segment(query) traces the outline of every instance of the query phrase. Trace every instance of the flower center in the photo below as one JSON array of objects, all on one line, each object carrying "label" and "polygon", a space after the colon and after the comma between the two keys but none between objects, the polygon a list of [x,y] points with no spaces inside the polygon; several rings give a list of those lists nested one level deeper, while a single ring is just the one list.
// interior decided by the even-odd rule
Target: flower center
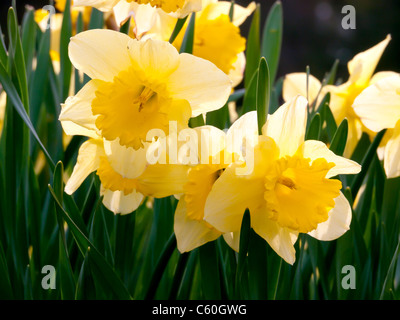
[{"label": "flower center", "polygon": [[160,8],[164,11],[168,13],[174,12],[183,7],[185,3],[185,0],[127,0],[127,2],[135,2],[139,4],[149,4],[154,7]]},{"label": "flower center", "polygon": [[172,103],[172,100],[162,96],[147,86],[143,85],[137,78],[132,69],[128,69],[119,73],[111,82],[102,82],[95,94],[96,98],[92,102],[92,111],[94,115],[98,115],[95,124],[101,132],[103,137],[110,141],[120,138],[120,144],[128,147],[132,147],[136,150],[143,147],[143,141],[146,141],[146,135],[150,129],[158,128],[168,132],[168,115],[166,111]]},{"label": "flower center", "polygon": [[312,161],[296,156],[282,158],[276,161],[273,169],[265,178],[265,186],[266,190],[264,194],[269,214],[269,218],[277,222],[280,226],[289,228],[304,233],[310,232],[316,228],[318,224],[327,220],[329,211],[334,207],[335,203],[334,199],[340,194],[341,184],[340,180],[330,179],[326,179],[326,173],[335,165],[322,158]]},{"label": "flower center", "polygon": [[185,199],[187,207],[187,214],[191,219],[201,221],[203,220],[205,203],[208,195],[214,183],[219,177],[223,171],[226,165],[220,164],[200,164],[190,169],[188,176],[188,182],[184,185],[185,195]]},{"label": "flower center", "polygon": [[97,168],[97,173],[104,188],[108,189],[112,191],[123,191],[125,195],[129,194],[138,188],[137,181],[136,179],[131,179],[125,178],[114,170],[109,162],[106,157],[100,157],[100,164],[98,170]]},{"label": "flower center", "polygon": [[[196,23],[193,48],[193,55],[203,58],[212,62],[220,69],[227,74],[229,73],[237,59],[238,54],[244,51],[246,42],[245,38],[241,37],[239,28],[232,23],[227,15],[222,14],[217,18],[212,20],[205,18],[196,19]],[[182,44],[184,32],[181,32],[173,44],[178,50]]]}]

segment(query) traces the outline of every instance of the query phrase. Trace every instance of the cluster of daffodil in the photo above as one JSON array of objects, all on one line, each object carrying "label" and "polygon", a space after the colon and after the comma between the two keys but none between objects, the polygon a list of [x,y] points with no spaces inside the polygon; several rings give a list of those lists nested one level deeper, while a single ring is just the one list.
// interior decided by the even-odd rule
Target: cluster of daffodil
[{"label": "cluster of daffodil", "polygon": [[[227,132],[208,125],[189,129],[189,119],[196,116],[207,117],[207,113],[224,107],[234,87],[242,81],[245,64],[246,39],[240,35],[239,27],[255,10],[255,2],[245,8],[235,4],[230,18],[231,2],[216,0],[74,0],[72,19],[80,12],[87,17],[92,6],[106,13],[118,27],[131,20],[128,34],[106,29],[89,30],[73,35],[69,45],[69,57],[74,67],[91,78],[80,91],[66,99],[59,117],[65,134],[85,136],[89,138],[81,145],[76,164],[65,188],[66,193],[73,194],[92,171],[100,178],[104,206],[115,213],[124,214],[133,213],[147,197],[161,198],[174,195],[179,201],[175,212],[174,227],[178,249],[184,253],[222,236],[233,249],[238,250],[241,224],[244,212],[249,209],[252,228],[288,263],[293,264],[295,260],[294,245],[300,233],[306,233],[319,240],[334,240],[349,230],[352,215],[351,205],[341,191],[342,185],[336,175],[360,173],[361,165],[349,159],[364,131],[372,138],[381,130],[387,129],[379,152],[388,178],[400,176],[400,75],[393,72],[374,72],[380,58],[390,40],[390,36],[369,50],[358,54],[348,63],[349,79],[342,85],[326,85],[308,73],[292,73],[284,78],[282,95],[285,103],[266,119],[261,133],[258,129],[257,111],[248,112],[234,122]],[[349,129],[344,157],[336,155],[321,141],[305,140],[308,110],[319,104],[327,93],[331,94],[330,107],[337,123],[347,117]],[[188,23],[172,42],[168,42],[179,19],[187,16],[196,11],[192,54],[179,53]],[[59,38],[54,36],[51,55],[55,62],[58,58]],[[44,28],[47,21],[38,11],[35,19]],[[53,30],[61,29],[60,19],[53,19]],[[56,1],[60,10],[66,1]]]}]

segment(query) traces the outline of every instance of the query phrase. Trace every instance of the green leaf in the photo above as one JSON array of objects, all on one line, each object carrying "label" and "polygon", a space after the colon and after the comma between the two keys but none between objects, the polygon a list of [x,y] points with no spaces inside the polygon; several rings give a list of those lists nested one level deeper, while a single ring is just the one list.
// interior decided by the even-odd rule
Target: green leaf
[{"label": "green leaf", "polygon": [[267,245],[266,241],[257,234],[251,229],[248,250],[248,266],[249,274],[250,298],[255,299],[259,299],[264,300],[268,299],[268,288],[269,282],[268,275],[268,264]]},{"label": "green leaf", "polygon": [[256,105],[257,87],[258,73],[258,69],[256,69],[255,72],[252,77],[249,84],[246,88],[246,89],[243,100],[243,104],[241,113],[242,115],[250,111],[252,111],[256,110]]},{"label": "green leaf", "polygon": [[353,200],[355,198],[368,171],[370,165],[372,161],[378,147],[387,129],[383,129],[385,130],[380,131],[375,137],[372,143],[368,149],[361,163],[362,169],[361,167],[361,172],[357,175],[355,177],[352,183],[351,188]]},{"label": "green leaf", "polygon": [[262,36],[261,49],[261,55],[267,60],[270,73],[270,77],[271,83],[274,83],[279,63],[282,39],[283,29],[283,18],[282,5],[280,1],[276,1],[269,11],[268,16],[265,23]]},{"label": "green leaf", "polygon": [[247,89],[249,86],[251,80],[258,67],[260,58],[260,4],[257,4],[256,10],[255,10],[251,24],[247,40],[246,59],[246,66],[244,78],[244,87]]},{"label": "green leaf", "polygon": [[7,262],[3,249],[1,241],[0,243],[0,289],[1,287],[0,294],[0,298],[3,299],[14,299],[13,290],[12,291],[11,281],[9,277],[9,273],[7,263]]},{"label": "green leaf", "polygon": [[270,92],[270,77],[269,70],[267,62],[263,56],[260,60],[259,64],[257,80],[256,100],[256,104],[258,124],[258,129],[260,136],[262,133],[262,128],[266,121],[268,113],[269,108]]},{"label": "green leaf", "polygon": [[346,118],[341,122],[333,137],[331,142],[330,149],[333,152],[337,155],[342,156],[344,152],[347,140],[348,132],[348,122]]},{"label": "green leaf", "polygon": [[72,69],[72,65],[68,55],[68,49],[69,43],[72,33],[71,8],[71,0],[66,0],[65,8],[63,14],[63,18],[61,27],[60,40],[60,72],[59,77],[60,81],[60,95],[62,102],[68,97],[71,77]]},{"label": "green leaf", "polygon": [[188,16],[186,16],[186,17],[178,19],[175,26],[173,31],[168,42],[172,44],[176,38],[179,34],[183,27],[186,21]]},{"label": "green leaf", "polygon": [[193,12],[191,15],[188,26],[185,32],[182,42],[179,52],[180,53],[190,53],[190,55],[193,51],[194,36],[195,28],[195,24],[196,14]]},{"label": "green leaf", "polygon": [[0,66],[0,82],[2,83],[3,87],[6,92],[8,97],[11,101],[13,106],[27,126],[38,143],[45,155],[51,168],[54,169],[55,165],[53,161],[45,148],[36,132],[35,128],[31,122],[29,117],[14,86],[7,73],[7,72],[1,64]]},{"label": "green leaf", "polygon": [[316,113],[313,117],[311,121],[307,131],[305,140],[319,140],[321,131],[321,117],[319,113]]},{"label": "green leaf", "polygon": [[176,247],[176,237],[173,233],[168,241],[165,245],[163,250],[156,264],[155,263],[155,268],[151,278],[150,284],[147,291],[145,298],[147,300],[152,300],[154,297],[158,286],[170,258]]},{"label": "green leaf", "polygon": [[102,284],[113,292],[115,296],[121,299],[131,299],[130,295],[128,291],[117,274],[115,272],[111,265],[108,263],[104,257],[84,234],[77,226],[70,216],[65,210],[59,200],[52,187],[49,185],[48,187],[53,198],[61,210],[63,217],[67,223],[83,256],[87,253],[91,262],[93,260],[92,266],[98,275],[98,279]]},{"label": "green leaf", "polygon": [[199,252],[200,266],[202,282],[202,287],[205,299],[216,300],[221,299],[221,280],[218,265],[219,265],[217,253],[216,244],[214,240],[213,242],[209,242],[199,247]]},{"label": "green leaf", "polygon": [[394,275],[400,250],[400,237],[395,251],[391,260],[391,262],[385,278],[384,282],[380,296],[380,300],[386,299],[390,299],[394,298],[392,296],[394,288]]},{"label": "green leaf", "polygon": [[241,225],[240,234],[239,250],[235,281],[235,294],[237,298],[241,297],[242,299],[247,294],[247,290],[248,280],[246,276],[245,270],[246,266],[246,259],[248,251],[250,235],[251,226],[250,217],[250,213],[247,208],[244,213]]}]

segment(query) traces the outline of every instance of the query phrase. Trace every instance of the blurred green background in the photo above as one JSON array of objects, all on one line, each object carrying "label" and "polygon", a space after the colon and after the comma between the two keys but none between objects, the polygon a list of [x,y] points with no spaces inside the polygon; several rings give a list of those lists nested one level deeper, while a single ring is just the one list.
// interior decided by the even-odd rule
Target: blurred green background
[{"label": "blurred green background", "polygon": [[[278,77],[291,72],[304,71],[306,66],[310,66],[311,73],[321,79],[325,72],[329,70],[336,58],[340,60],[338,75],[346,81],[348,76],[346,64],[355,54],[368,48],[384,39],[387,34],[392,34],[392,40],[385,52],[378,66],[378,70],[387,70],[400,71],[399,55],[400,49],[400,0],[385,0],[381,1],[371,0],[329,0],[322,1],[310,0],[283,0],[284,24],[284,30],[280,64],[278,72]],[[344,5],[353,5],[356,10],[356,30],[344,30],[341,26],[341,22],[344,15],[341,11]],[[20,20],[24,10],[24,6],[28,4],[37,9],[49,3],[49,0],[16,0]],[[1,26],[4,32],[6,25],[6,16],[7,10],[12,0],[1,0]],[[258,0],[262,8],[262,23],[264,22],[269,10],[275,0]],[[242,35],[247,37],[250,19],[242,25]],[[246,5],[252,0],[236,0],[237,4]]]}]

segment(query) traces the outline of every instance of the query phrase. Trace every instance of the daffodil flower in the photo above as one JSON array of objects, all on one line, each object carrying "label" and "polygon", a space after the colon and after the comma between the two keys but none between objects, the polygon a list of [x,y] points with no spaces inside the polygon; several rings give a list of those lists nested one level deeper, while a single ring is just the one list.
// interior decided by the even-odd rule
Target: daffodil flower
[{"label": "daffodil flower", "polygon": [[[159,8],[165,12],[169,14],[178,18],[182,18],[193,12],[201,10],[201,0],[171,0],[167,1],[161,0],[74,0],[74,6],[91,6],[96,8],[104,12],[110,12],[115,8],[124,7],[124,8],[128,6],[132,3],[140,5],[148,5],[155,8]],[[127,16],[122,18],[124,20],[128,19],[129,12]]]},{"label": "daffodil flower", "polygon": [[[209,0],[202,0],[202,10],[196,13],[193,49],[192,53],[196,56],[203,58],[212,62],[229,76],[235,86],[241,82],[245,66],[245,57],[244,52],[246,45],[246,39],[241,36],[239,27],[254,10],[256,6],[254,2],[245,7],[235,4],[233,13],[232,22],[229,17],[231,3],[227,1]],[[128,13],[132,12],[132,35],[138,39],[146,39],[150,38],[168,41],[172,33],[177,22],[176,18],[172,17],[159,9],[145,5],[129,4],[131,5],[120,6],[114,10],[117,22],[121,23]],[[173,45],[179,50],[181,46],[188,23],[187,22],[173,43]]]},{"label": "daffodil flower", "polygon": [[100,193],[103,197],[103,204],[111,211],[115,213],[127,214],[133,212],[142,202],[145,196],[160,198],[183,192],[183,186],[187,180],[187,175],[188,167],[183,165],[173,164],[164,165],[160,164],[147,165],[146,160],[146,150],[142,148],[141,152],[136,152],[131,148],[124,147],[115,142],[111,142],[104,140],[91,138],[85,142],[80,146],[78,157],[72,173],[65,187],[65,191],[68,195],[74,193],[91,172],[95,172],[99,176],[101,183]]},{"label": "daffodil flower", "polygon": [[396,74],[384,78],[376,82],[372,85],[368,87],[358,95],[353,104],[354,111],[360,119],[364,126],[373,132],[378,132],[384,129],[388,129],[386,133],[386,146],[384,146],[384,154],[383,158],[385,171],[388,178],[394,178],[400,176],[400,74]]},{"label": "daffodil flower", "polygon": [[[286,262],[293,264],[295,260],[295,252],[294,245],[300,233],[307,233],[319,240],[332,240],[338,238],[349,229],[352,213],[350,205],[340,190],[342,186],[340,181],[331,178],[339,174],[354,174],[360,172],[360,165],[352,161],[334,154],[320,141],[310,140],[304,141],[307,118],[307,101],[304,97],[297,96],[276,110],[274,114],[269,116],[262,133],[254,147],[254,170],[248,175],[238,175],[235,170],[244,164],[235,162],[228,167],[214,184],[206,200],[204,220],[225,234],[229,232],[237,233],[240,229],[243,213],[249,208],[251,219],[251,226],[255,232],[265,239],[270,245]],[[257,127],[256,112],[250,112],[242,116],[242,120],[247,126]]]},{"label": "daffodil flower", "polygon": [[179,128],[186,127],[190,117],[221,108],[228,98],[231,88],[230,79],[212,63],[188,54],[179,54],[175,48],[167,42],[155,40],[138,41],[122,33],[109,30],[89,30],[72,37],[69,47],[69,56],[74,66],[92,78],[75,96],[68,98],[63,106],[59,119],[66,133],[71,135],[80,134],[95,138],[99,136],[109,141],[119,140],[120,145],[138,150],[142,148],[149,130],[160,129],[168,134],[169,121],[177,121]]},{"label": "daffodil flower", "polygon": [[331,96],[330,107],[337,123],[340,123],[345,117],[348,120],[349,132],[344,154],[347,158],[351,156],[363,132],[367,132],[372,138],[375,134],[364,126],[360,119],[354,111],[353,107],[353,103],[356,97],[366,88],[381,79],[393,75],[393,72],[379,72],[374,74],[375,69],[384,51],[390,40],[390,34],[385,39],[373,47],[354,56],[352,60],[348,62],[348,66],[349,77],[348,81],[338,86],[332,85],[326,85],[321,90],[321,83],[313,76],[309,75],[308,92],[306,92],[307,81],[307,77],[306,73],[289,74],[285,78],[283,86],[283,97],[286,102],[298,93],[308,97],[311,105],[317,98],[322,99],[325,94],[329,92]]}]

